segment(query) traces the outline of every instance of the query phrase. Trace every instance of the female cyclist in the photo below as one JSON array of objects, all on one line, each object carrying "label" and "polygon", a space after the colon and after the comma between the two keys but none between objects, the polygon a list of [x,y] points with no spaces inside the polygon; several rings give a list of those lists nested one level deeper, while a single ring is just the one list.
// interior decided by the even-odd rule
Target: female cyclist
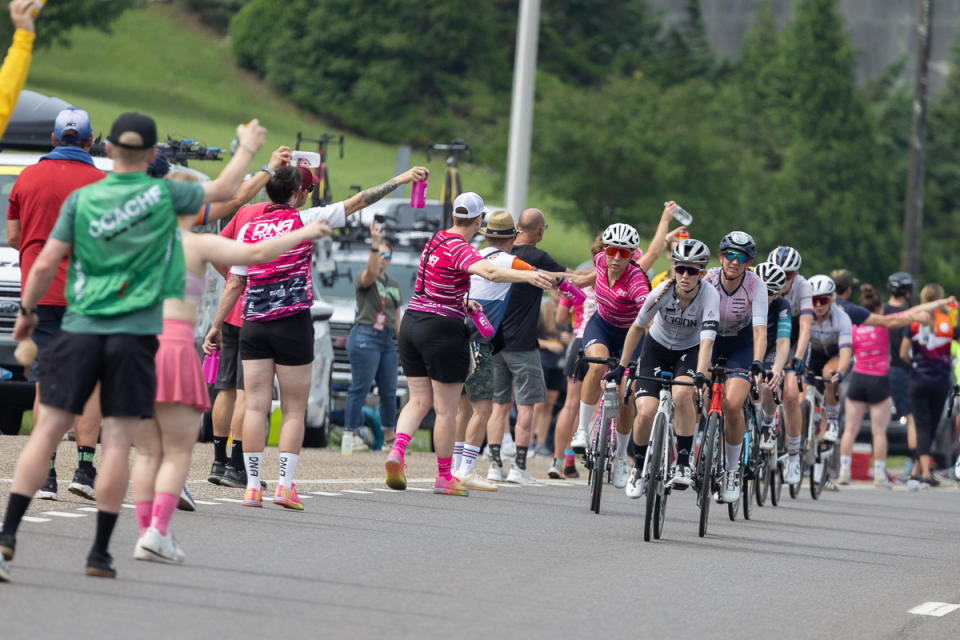
[{"label": "female cyclist", "polygon": [[[630,359],[628,355],[633,352],[651,321],[649,336],[643,343],[637,366],[637,375],[652,376],[659,370],[671,372],[676,381],[705,383],[718,325],[720,297],[715,289],[702,283],[710,255],[708,247],[700,240],[686,239],[679,242],[672,251],[673,277],[657,286],[647,298],[626,336],[619,367],[610,373],[620,378]],[[641,480],[651,427],[658,408],[659,387],[647,381],[638,381],[636,389],[637,418],[633,431],[635,450],[634,467],[626,487],[626,496],[639,499],[644,493],[646,482]],[[680,490],[692,485],[689,461],[696,422],[693,386],[678,386],[673,391],[677,440],[677,459],[673,474],[673,486]]]},{"label": "female cyclist", "polygon": [[726,471],[721,499],[725,502],[734,502],[740,494],[739,464],[744,430],[743,404],[750,387],[748,374],[756,376],[763,374],[762,361],[766,353],[768,303],[766,286],[759,276],[748,269],[756,253],[756,244],[750,235],[741,231],[732,231],[723,237],[719,245],[721,266],[708,270],[707,280],[720,295],[720,315],[718,335],[713,351],[713,362],[720,356],[726,356],[726,367],[730,372],[726,380],[723,397],[724,432],[726,443]]},{"label": "female cyclist", "polygon": [[[775,405],[773,399],[773,393],[784,380],[784,371],[791,354],[791,311],[789,303],[779,295],[786,280],[786,272],[776,263],[767,261],[756,266],[755,273],[766,283],[769,305],[767,324],[767,351],[763,361],[764,369],[770,373],[765,385],[760,386],[760,402],[757,409],[757,414],[760,418],[761,426],[759,445],[761,449],[772,450],[774,443],[773,423],[775,416]],[[799,438],[797,438],[797,450],[799,447]]]},{"label": "female cyclist", "polygon": [[[850,368],[852,352],[852,326],[849,316],[839,305],[833,304],[836,290],[834,281],[828,275],[815,275],[810,280],[814,311],[814,321],[811,328],[811,346],[808,370],[812,375],[832,378],[825,386],[825,412],[827,425],[822,437],[826,443],[837,443],[839,436],[838,418],[839,412],[839,403],[834,397],[834,385],[839,385]],[[793,459],[792,454],[788,462],[788,476]]]}]

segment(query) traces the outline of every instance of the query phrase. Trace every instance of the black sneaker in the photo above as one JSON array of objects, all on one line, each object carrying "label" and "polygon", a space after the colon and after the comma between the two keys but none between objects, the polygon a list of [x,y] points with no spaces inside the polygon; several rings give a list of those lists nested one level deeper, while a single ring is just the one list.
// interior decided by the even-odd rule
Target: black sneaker
[{"label": "black sneaker", "polygon": [[0,532],[0,553],[5,561],[9,561],[13,560],[15,554],[16,540],[15,534],[11,534]]},{"label": "black sneaker", "polygon": [[92,549],[87,558],[87,563],[85,573],[88,576],[108,578],[116,578],[116,572],[112,564],[112,555],[108,552],[99,552]]},{"label": "black sneaker", "polygon": [[[220,485],[235,488],[246,488],[247,484],[247,475],[245,470],[238,471],[228,464],[227,464],[223,475],[220,481]],[[266,482],[262,480],[260,480],[261,490],[266,489]]]},{"label": "black sneaker", "polygon": [[208,475],[207,481],[215,485],[220,485],[226,470],[226,467],[224,463],[215,460],[212,464],[210,471]]},{"label": "black sneaker", "polygon": [[563,470],[564,476],[567,478],[579,478],[580,475],[577,469],[575,464],[573,465],[565,466]]},{"label": "black sneaker", "polygon": [[35,493],[34,498],[48,500],[57,500],[57,492],[58,488],[57,483],[57,478],[55,473],[51,473],[42,488]]},{"label": "black sneaker", "polygon": [[73,480],[69,486],[69,491],[74,494],[92,501],[96,499],[94,487],[96,475],[96,469],[92,466],[88,468],[80,468],[78,467],[74,475]]}]

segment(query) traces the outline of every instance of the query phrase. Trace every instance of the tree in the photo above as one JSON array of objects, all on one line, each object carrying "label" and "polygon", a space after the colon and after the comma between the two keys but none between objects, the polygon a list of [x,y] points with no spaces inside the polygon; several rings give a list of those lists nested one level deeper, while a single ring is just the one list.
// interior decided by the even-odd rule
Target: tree
[{"label": "tree", "polygon": [[[136,4],[136,0],[71,0],[67,2],[49,2],[39,14],[36,23],[37,36],[34,48],[44,48],[54,44],[70,46],[70,32],[76,27],[94,27],[109,34],[112,22],[125,11]],[[4,8],[4,16],[0,21],[0,42],[11,42],[13,31],[8,12]]]}]

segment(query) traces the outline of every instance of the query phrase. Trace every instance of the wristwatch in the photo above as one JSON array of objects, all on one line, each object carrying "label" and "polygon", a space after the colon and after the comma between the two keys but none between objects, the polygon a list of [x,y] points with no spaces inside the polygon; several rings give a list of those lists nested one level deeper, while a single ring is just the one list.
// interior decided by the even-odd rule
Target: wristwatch
[{"label": "wristwatch", "polygon": [[21,301],[19,304],[19,311],[22,316],[28,317],[36,313],[36,309],[29,309],[25,307]]},{"label": "wristwatch", "polygon": [[271,178],[275,176],[275,171],[270,167],[268,163],[266,163],[261,166],[259,170],[268,173],[268,174]]}]

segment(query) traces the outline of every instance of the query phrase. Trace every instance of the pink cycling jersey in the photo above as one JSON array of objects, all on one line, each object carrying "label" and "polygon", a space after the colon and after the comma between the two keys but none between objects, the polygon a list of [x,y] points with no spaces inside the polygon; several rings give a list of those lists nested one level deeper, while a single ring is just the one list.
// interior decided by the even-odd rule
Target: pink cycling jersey
[{"label": "pink cycling jersey", "polygon": [[586,297],[582,305],[575,305],[571,299],[565,296],[560,296],[559,307],[572,308],[574,316],[572,325],[574,336],[582,339],[585,326],[597,308],[597,305],[593,287],[584,287],[582,290]]},{"label": "pink cycling jersey", "polygon": [[888,375],[889,365],[889,332],[886,328],[860,325],[854,325],[852,339],[855,361],[854,372],[863,374],[878,376]]},{"label": "pink cycling jersey", "polygon": [[597,274],[594,288],[597,305],[597,312],[603,320],[614,326],[622,329],[629,328],[638,314],[650,291],[649,281],[641,268],[632,262],[628,264],[624,272],[611,288],[607,277],[606,256],[602,251],[593,256]]},{"label": "pink cycling jersey", "polygon": [[[263,202],[244,206],[240,208],[220,234],[223,237],[236,240],[239,232],[247,223],[262,215],[271,202]],[[234,305],[224,321],[236,327],[242,326],[243,320],[242,306],[244,299],[242,295]]]},{"label": "pink cycling jersey", "polygon": [[746,269],[742,282],[733,293],[727,293],[721,283],[721,267],[715,267],[708,270],[705,280],[714,286],[720,295],[719,319],[718,336],[732,336],[751,325],[755,327],[766,327],[768,312],[768,300],[766,286],[762,279],[752,271]]},{"label": "pink cycling jersey", "polygon": [[466,316],[466,308],[465,297],[470,289],[471,276],[467,270],[471,265],[484,259],[477,249],[466,242],[462,236],[448,230],[442,230],[433,236],[424,248],[416,280],[415,293],[408,305],[408,310],[419,311],[463,320]]}]

